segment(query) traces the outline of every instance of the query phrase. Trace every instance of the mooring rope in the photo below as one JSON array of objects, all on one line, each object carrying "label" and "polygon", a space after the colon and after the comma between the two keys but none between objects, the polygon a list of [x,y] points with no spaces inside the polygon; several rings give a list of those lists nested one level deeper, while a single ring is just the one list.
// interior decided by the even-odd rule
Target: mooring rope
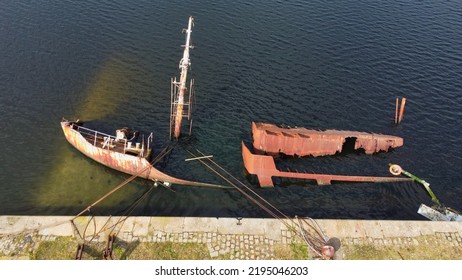
[{"label": "mooring rope", "polygon": [[102,201],[132,181],[136,178],[140,176],[142,173],[151,168],[161,159],[173,149],[173,147],[167,147],[158,154],[158,155],[150,164],[142,169],[137,173],[133,175],[120,184],[109,192],[107,193],[103,196],[87,207],[71,219],[72,220],[73,220],[80,216]]},{"label": "mooring rope", "polygon": [[[301,224],[299,222],[300,232],[296,229],[296,227],[290,224],[280,217],[274,213],[273,210],[282,215],[281,216],[290,221],[295,225],[296,223],[289,217],[279,209],[254,191],[234,176],[227,171],[216,162],[210,158],[206,158],[202,159],[197,159],[213,172],[227,182],[242,194],[248,199],[254,203],[274,218],[278,220],[294,233],[304,240],[310,250],[320,257],[322,257],[320,250],[315,247],[319,247],[314,243],[318,243],[324,244],[327,240],[323,232],[319,232],[314,226],[310,225],[305,221],[305,224],[311,227],[315,232],[317,236],[310,235],[310,238],[305,237],[307,233],[306,230],[302,230]],[[267,207],[260,202],[231,181],[222,174],[216,170],[208,164],[203,161],[207,160],[211,162],[223,172],[241,185],[268,206]],[[196,155],[190,151],[187,152],[196,157]],[[204,155],[202,152],[198,151],[200,154]],[[267,208],[269,207],[273,209],[271,210]],[[320,230],[319,225],[316,224]]]},{"label": "mooring rope", "polygon": [[[93,220],[94,216],[88,221],[82,236],[80,232],[74,222],[74,220],[82,215],[86,212],[88,212],[96,205],[120,189],[125,186],[136,178],[144,172],[153,166],[166,155],[175,147],[173,146],[167,146],[151,161],[149,165],[142,169],[137,173],[133,175],[120,184],[90,205],[83,210],[71,219],[70,222],[85,244],[85,236],[86,230],[90,222]],[[91,241],[104,230],[105,227],[109,222],[111,215],[106,222],[100,230],[100,231],[96,232],[96,222],[94,222],[95,231],[90,241]],[[121,219],[119,219],[119,222],[112,226],[117,226]],[[134,210],[135,209],[131,209],[130,213]],[[127,216],[124,221],[129,217]]]},{"label": "mooring rope", "polygon": [[[151,186],[148,190],[143,193],[140,197],[131,204],[125,212],[124,215],[120,216],[118,221],[115,224],[107,229],[112,228],[109,234],[110,235],[111,235],[119,224],[123,224],[131,215],[136,208],[147,196],[147,195],[151,193],[155,186]],[[122,227],[119,227],[119,228],[115,234],[117,236],[119,233]],[[99,231],[102,233],[103,229]]]},{"label": "mooring rope", "polygon": [[296,218],[299,226],[300,234],[305,242],[309,248],[319,256],[322,257],[322,255],[323,254],[319,253],[319,250],[314,247],[314,245],[310,244],[306,235],[307,235],[307,233],[302,226],[297,216]]}]

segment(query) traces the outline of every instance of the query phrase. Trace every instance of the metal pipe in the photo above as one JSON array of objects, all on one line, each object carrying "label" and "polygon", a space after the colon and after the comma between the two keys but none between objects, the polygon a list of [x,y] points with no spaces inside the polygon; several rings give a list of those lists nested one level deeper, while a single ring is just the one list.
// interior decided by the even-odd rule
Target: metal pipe
[{"label": "metal pipe", "polygon": [[430,184],[424,180],[414,175],[407,171],[402,169],[399,165],[389,163],[390,169],[391,172],[392,168],[396,168],[396,173],[392,173],[393,175],[397,174],[396,175],[402,174],[408,177],[421,184],[425,188],[427,192],[430,196],[433,202],[439,205],[441,204],[434,193],[433,192],[430,188]]},{"label": "metal pipe", "polygon": [[210,155],[208,156],[204,156],[192,158],[185,159],[185,161],[190,161],[195,160],[208,158],[212,158],[213,156],[214,155]]}]

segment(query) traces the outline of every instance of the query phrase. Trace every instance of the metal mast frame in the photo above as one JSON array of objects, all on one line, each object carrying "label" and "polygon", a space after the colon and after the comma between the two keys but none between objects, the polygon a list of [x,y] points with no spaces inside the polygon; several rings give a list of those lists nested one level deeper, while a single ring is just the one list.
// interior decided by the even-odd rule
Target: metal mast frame
[{"label": "metal mast frame", "polygon": [[191,65],[189,57],[189,50],[193,48],[190,42],[190,37],[192,32],[193,22],[193,16],[189,17],[188,28],[183,30],[186,34],[186,42],[184,46],[183,56],[179,63],[179,68],[181,71],[180,80],[177,81],[176,77],[171,79],[171,103],[170,126],[170,139],[172,139],[172,134],[175,139],[179,139],[181,132],[182,117],[187,117],[190,122],[190,133],[191,135],[192,121],[191,117],[192,105],[192,100],[194,93],[194,79],[190,80],[189,94],[186,86],[188,69]]}]

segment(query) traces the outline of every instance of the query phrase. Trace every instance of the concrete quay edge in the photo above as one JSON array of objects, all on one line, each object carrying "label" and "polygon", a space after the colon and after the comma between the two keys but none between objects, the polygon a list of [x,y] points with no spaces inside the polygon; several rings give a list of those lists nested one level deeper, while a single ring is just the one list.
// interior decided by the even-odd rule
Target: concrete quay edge
[{"label": "concrete quay edge", "polygon": [[[128,217],[123,221],[124,217],[104,217],[100,216],[95,218],[87,217],[80,217],[74,220],[75,227],[81,232],[85,231],[87,235],[97,232],[104,226],[108,229],[101,232],[100,236],[110,232],[129,233],[129,235],[142,237],[151,235],[155,232],[178,233],[206,232],[235,235],[243,234],[248,235],[259,235],[274,240],[282,240],[287,227],[277,219],[245,218],[239,220],[235,218],[189,217]],[[462,235],[462,222],[409,221],[397,220],[346,220],[321,219],[315,220],[327,237],[348,238],[365,238],[416,237],[424,235],[431,235],[441,232],[452,232]],[[73,217],[69,216],[0,216],[0,236],[14,235],[24,233],[36,233],[40,235],[63,236],[76,236],[76,231],[70,221]],[[123,239],[123,235],[118,237]]]}]

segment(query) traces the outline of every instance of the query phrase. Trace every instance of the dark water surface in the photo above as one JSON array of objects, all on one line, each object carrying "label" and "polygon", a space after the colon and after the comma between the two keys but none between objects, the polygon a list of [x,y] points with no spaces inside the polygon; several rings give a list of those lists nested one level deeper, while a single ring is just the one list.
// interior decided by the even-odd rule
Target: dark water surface
[{"label": "dark water surface", "polygon": [[[168,137],[170,77],[179,76],[178,63],[182,55],[184,36],[181,32],[191,14],[196,19],[192,39],[196,48],[191,51],[192,74],[196,80],[197,99],[192,140],[182,139],[166,164],[165,171],[176,176],[210,182],[225,183],[197,162],[183,162],[188,155],[183,148],[200,150],[214,156],[215,160],[289,215],[301,215],[319,218],[390,219],[423,219],[416,212],[420,203],[432,204],[429,198],[417,183],[375,184],[340,184],[320,186],[298,182],[286,182],[275,189],[259,189],[245,175],[240,153],[240,140],[251,141],[251,120],[316,128],[368,131],[402,136],[406,145],[391,152],[374,155],[352,154],[321,158],[292,159],[288,161],[307,171],[339,174],[387,176],[389,162],[396,162],[413,173],[426,179],[439,199],[448,206],[462,209],[462,124],[462,3],[457,1],[108,1],[0,1],[0,153],[0,214],[73,215],[129,177],[98,164],[83,156],[66,142],[59,125],[60,117],[78,117],[107,132],[126,125],[155,132],[158,152]],[[268,216],[236,191],[175,186],[172,190],[159,187],[148,193],[133,215],[263,217]],[[132,183],[94,209],[94,213],[102,215],[119,214],[151,187],[149,182],[140,180]],[[404,96],[408,99],[403,123],[397,127],[393,126],[395,96]]]}]

